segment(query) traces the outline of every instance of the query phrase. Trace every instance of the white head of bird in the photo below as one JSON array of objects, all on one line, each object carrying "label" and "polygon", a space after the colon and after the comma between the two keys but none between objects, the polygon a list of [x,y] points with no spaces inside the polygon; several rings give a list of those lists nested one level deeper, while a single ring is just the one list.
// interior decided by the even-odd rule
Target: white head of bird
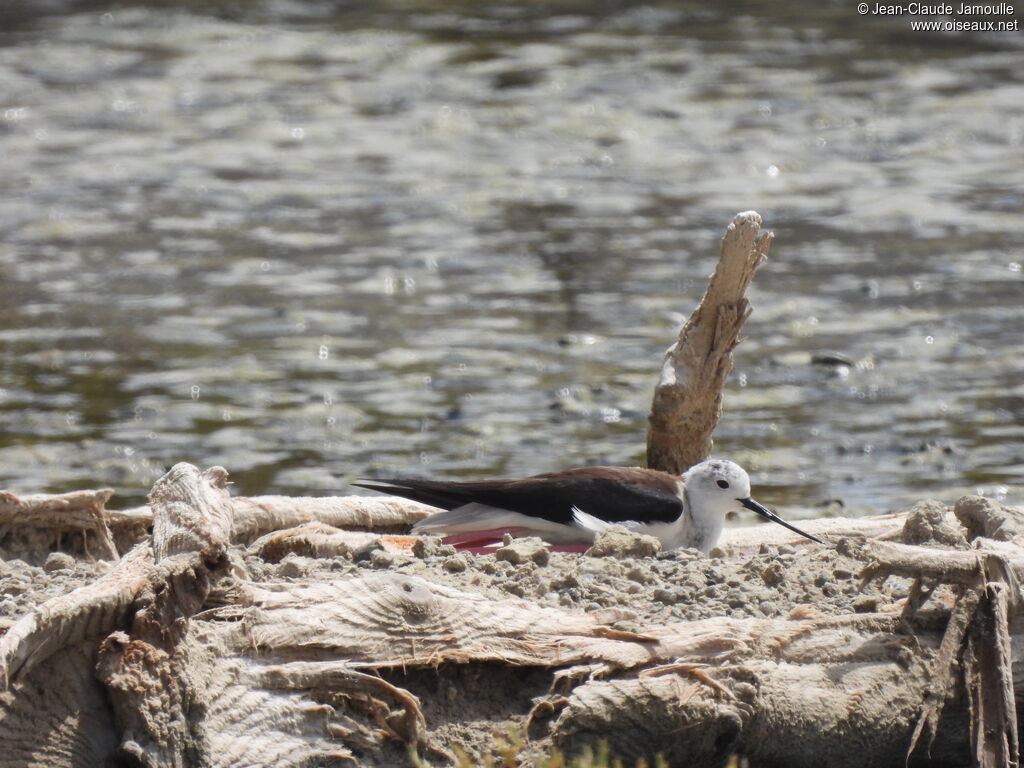
[{"label": "white head of bird", "polygon": [[695,465],[682,474],[683,484],[684,512],[680,521],[679,545],[693,547],[708,552],[719,539],[728,513],[746,509],[820,543],[820,540],[794,527],[752,498],[750,480],[746,471],[736,463],[723,459],[710,459]]}]

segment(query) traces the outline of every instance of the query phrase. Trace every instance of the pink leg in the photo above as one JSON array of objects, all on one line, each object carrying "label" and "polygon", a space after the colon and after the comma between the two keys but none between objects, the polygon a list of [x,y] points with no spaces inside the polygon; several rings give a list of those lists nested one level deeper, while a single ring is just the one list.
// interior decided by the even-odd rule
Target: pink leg
[{"label": "pink leg", "polygon": [[[474,554],[492,554],[501,543],[505,533],[515,533],[530,530],[524,527],[506,527],[502,528],[489,529],[466,532],[449,535],[442,539],[443,543],[451,545],[460,551],[465,551]],[[553,552],[571,552],[578,553],[583,552],[590,548],[590,544],[580,543],[578,544],[548,544],[549,550]]]},{"label": "pink leg", "polygon": [[506,527],[500,528],[479,530],[453,534],[442,538],[443,543],[452,545],[458,548],[478,547],[501,542],[505,533],[514,533],[528,529],[521,527]]}]

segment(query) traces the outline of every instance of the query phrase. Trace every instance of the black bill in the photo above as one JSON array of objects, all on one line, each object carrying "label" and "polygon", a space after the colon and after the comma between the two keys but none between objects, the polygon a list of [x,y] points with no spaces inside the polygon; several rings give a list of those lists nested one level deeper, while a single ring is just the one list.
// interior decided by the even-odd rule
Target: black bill
[{"label": "black bill", "polygon": [[783,526],[798,534],[818,543],[824,544],[827,543],[818,538],[797,528],[751,498],[747,498],[737,499],[743,506],[770,520]]}]

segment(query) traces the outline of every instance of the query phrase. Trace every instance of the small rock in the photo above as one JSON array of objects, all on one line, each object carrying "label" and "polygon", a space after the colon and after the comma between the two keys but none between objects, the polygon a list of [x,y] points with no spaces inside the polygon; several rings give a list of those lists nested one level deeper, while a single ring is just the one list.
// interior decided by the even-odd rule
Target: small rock
[{"label": "small rock", "polygon": [[397,559],[395,555],[384,550],[376,550],[371,553],[370,558],[371,565],[375,568],[384,569],[393,567],[396,563]]},{"label": "small rock", "polygon": [[546,566],[550,559],[550,553],[545,543],[538,537],[526,537],[517,539],[512,539],[495,552],[495,559],[517,565],[527,562],[533,562],[541,566]]},{"label": "small rock", "polygon": [[559,589],[569,587],[578,587],[580,583],[575,572],[565,572],[563,575],[554,577],[551,582],[552,588]]},{"label": "small rock", "polygon": [[302,577],[308,574],[311,568],[311,564],[308,559],[294,554],[288,554],[278,567],[278,576],[286,578],[297,578]]},{"label": "small rock", "polygon": [[677,600],[677,595],[675,591],[663,588],[659,588],[653,591],[653,599],[667,605],[675,604]]},{"label": "small rock", "polygon": [[649,583],[652,579],[650,572],[640,567],[635,566],[626,572],[626,578],[641,584]]},{"label": "small rock", "polygon": [[456,550],[453,546],[444,544],[441,537],[435,536],[419,536],[413,544],[412,548],[412,552],[417,558],[424,559],[432,556],[443,555],[454,555]]},{"label": "small rock", "polygon": [[467,564],[463,558],[455,556],[457,557],[450,557],[444,561],[443,566],[444,570],[453,573],[460,573],[465,571],[467,567]]},{"label": "small rock", "polygon": [[872,613],[877,611],[879,600],[878,596],[863,596],[853,601],[852,605],[855,612],[858,613]]},{"label": "small rock", "polygon": [[781,563],[777,560],[772,562],[762,571],[761,575],[762,579],[767,586],[776,586],[784,580],[784,570]]},{"label": "small rock", "polygon": [[522,585],[517,582],[506,582],[500,585],[502,589],[510,594],[520,597],[525,597],[525,591]]},{"label": "small rock", "polygon": [[651,557],[657,555],[661,548],[661,542],[656,537],[631,531],[619,525],[613,525],[596,535],[594,545],[586,551],[586,555],[593,557]]},{"label": "small rock", "polygon": [[854,360],[847,355],[837,352],[829,352],[812,355],[811,360],[811,364],[833,367],[850,367],[855,365]]},{"label": "small rock", "polygon": [[43,566],[43,571],[50,572],[61,570],[68,570],[73,569],[76,562],[72,556],[64,552],[56,551],[48,555]]}]

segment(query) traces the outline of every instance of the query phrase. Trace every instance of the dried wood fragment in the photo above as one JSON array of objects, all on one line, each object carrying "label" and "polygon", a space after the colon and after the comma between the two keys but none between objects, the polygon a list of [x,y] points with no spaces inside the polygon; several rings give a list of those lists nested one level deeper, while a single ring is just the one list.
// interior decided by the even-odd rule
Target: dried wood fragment
[{"label": "dried wood fragment", "polygon": [[179,464],[155,484],[151,497],[154,511],[153,542],[138,545],[97,582],[52,600],[17,622],[0,641],[0,684],[5,690],[17,684],[57,651],[106,636],[100,648],[97,675],[108,688],[118,727],[127,735],[118,747],[121,758],[146,766],[201,766],[202,737],[192,732],[187,714],[194,699],[194,686],[186,654],[179,652],[188,627],[187,618],[200,610],[209,590],[209,567],[222,565],[230,536],[230,507],[224,481],[226,473],[218,467],[203,473],[191,465]]},{"label": "dried wood fragment", "polygon": [[111,532],[107,525],[104,514],[104,506],[114,492],[110,489],[102,489],[58,494],[43,494],[20,496],[8,491],[0,491],[0,543],[12,533],[22,529],[48,529],[56,532],[58,539],[61,532],[77,532],[83,537],[82,545],[86,556],[90,556],[89,538],[94,541],[95,554],[104,559],[116,560],[118,555]]},{"label": "dried wood fragment", "polygon": [[201,610],[210,591],[211,570],[226,565],[226,554],[231,538],[232,515],[225,470],[217,466],[202,472],[188,463],[178,463],[155,483],[149,497],[154,516],[152,550],[155,565],[149,580],[135,598],[129,631],[112,632],[99,647],[96,676],[106,685],[114,708],[115,720],[124,737],[119,747],[119,757],[148,768],[185,768],[209,765],[205,731],[188,716],[201,702],[202,679],[196,677],[187,640],[190,618]]},{"label": "dried wood fragment", "polygon": [[[619,668],[638,666],[651,658],[647,636],[611,631],[598,617],[542,607],[523,601],[501,601],[395,573],[383,573],[331,583],[254,585],[248,596],[252,607],[225,610],[243,620],[226,628],[224,642],[237,649],[255,648],[259,653],[289,659],[315,652],[351,660],[354,665],[378,668],[493,661],[526,666],[568,666],[584,660],[600,659]],[[671,648],[691,653],[700,660],[718,657],[743,645],[719,627],[672,639]]]},{"label": "dried wood fragment", "polygon": [[[892,538],[898,536],[906,518],[906,513],[888,514],[858,518],[838,517],[800,520],[796,523],[804,530],[819,537],[834,540],[844,537],[856,540]],[[781,526],[768,523],[756,523],[752,525],[745,525],[725,528],[715,548],[727,555],[736,555],[746,552],[755,552],[763,545],[775,546],[784,545],[801,545],[810,543],[807,539]]]},{"label": "dried wood fragment", "polygon": [[[106,489],[97,491],[81,491],[65,494],[45,494],[21,497],[0,490],[0,545],[11,536],[25,536],[26,531],[45,532],[45,539],[37,542],[38,536],[16,550],[29,550],[41,560],[50,549],[61,547],[63,533],[81,533],[83,554],[112,560],[146,538],[148,529],[153,525],[153,512],[150,505],[121,510],[104,508],[114,491]],[[226,502],[232,522],[230,529],[231,542],[248,544],[265,534],[309,523],[321,523],[330,527],[381,533],[403,533],[416,522],[437,510],[424,504],[395,497],[301,497],[261,496],[228,498]],[[227,484],[227,474],[222,468],[213,468],[206,482]]]},{"label": "dried wood fragment", "polygon": [[923,577],[945,582],[977,586],[994,577],[1010,578],[1016,582],[1019,576],[1024,574],[1024,549],[1012,554],[985,548],[960,551],[943,550],[892,542],[870,541],[864,545],[861,555],[870,561],[861,576],[866,580],[894,574],[917,578]]},{"label": "dried wood fragment", "polygon": [[[974,539],[975,549],[967,551],[948,551],[883,542],[870,542],[862,551],[871,561],[862,574],[865,581],[895,573],[958,585],[958,597],[931,669],[907,752],[909,758],[926,730],[929,736],[929,746],[939,732],[939,719],[954,684],[955,671],[962,668],[970,718],[970,737],[973,765],[982,768],[1019,765],[1016,699],[1019,695],[1020,672],[1015,675],[1011,627],[1020,627],[1019,607],[1024,603],[1019,580],[1024,571],[1024,550],[980,537]],[[962,498],[956,508],[970,507],[969,520],[958,511],[958,515],[972,531],[972,536],[1003,530],[1005,540],[1018,541],[1017,534],[1005,530],[1008,517],[1001,505],[973,502],[964,506]]]},{"label": "dried wood fragment", "polygon": [[417,745],[426,744],[425,723],[419,702],[415,696],[377,676],[360,671],[343,662],[293,662],[264,668],[259,681],[266,687],[288,690],[341,690],[347,695],[360,694],[392,699],[402,708],[404,715],[397,724],[388,723],[389,728],[397,728],[395,736],[408,744]]},{"label": "dried wood fragment", "polygon": [[974,591],[961,590],[944,632],[938,651],[932,665],[928,683],[922,694],[922,707],[907,749],[908,761],[923,735],[927,732],[927,745],[929,749],[938,733],[940,716],[954,688],[968,626],[978,606],[978,596]]},{"label": "dried wood fragment", "polygon": [[967,530],[969,538],[985,538],[1005,542],[1014,542],[1019,546],[1024,546],[1024,508],[1004,505],[992,499],[979,496],[964,496],[957,501],[954,507],[954,514]]},{"label": "dried wood fragment", "polygon": [[227,471],[221,467],[214,467],[201,472],[191,464],[178,463],[155,483],[149,496],[154,515],[152,550],[157,562],[180,553],[197,553],[211,563],[222,557],[232,539],[233,509],[227,491]]},{"label": "dried wood fragment", "polygon": [[233,542],[247,544],[266,533],[316,521],[337,528],[357,529],[378,532],[393,532],[406,531],[412,524],[438,510],[425,504],[395,497],[344,496],[340,497],[300,497],[263,496],[259,497],[237,497],[232,500],[234,519]]},{"label": "dried wood fragment", "polygon": [[665,354],[659,383],[656,387],[650,414],[647,438],[647,467],[678,474],[709,456],[712,449],[712,433],[721,415],[723,386],[733,364],[731,352],[739,342],[739,334],[751,311],[745,292],[757,268],[766,258],[773,236],[770,232],[759,233],[763,220],[755,211],[736,214],[722,239],[719,262],[700,303],[680,332],[678,339]]},{"label": "dried wood fragment", "polygon": [[347,556],[353,559],[361,559],[373,551],[385,548],[382,535],[360,531],[346,531],[318,522],[311,522],[295,527],[269,533],[259,538],[250,546],[250,550],[268,562],[275,563],[280,561],[287,555],[292,553],[303,556],[322,558],[326,557]]},{"label": "dried wood fragment", "polygon": [[93,583],[48,601],[16,622],[0,640],[0,690],[10,687],[57,651],[70,645],[77,645],[89,639],[99,639],[126,622],[130,605],[152,577],[153,569],[151,549],[148,544],[141,544],[121,559],[115,568]]},{"label": "dried wood fragment", "polygon": [[965,684],[968,695],[971,724],[970,733],[974,764],[980,768],[1016,768],[1019,763],[1019,749],[1016,706],[1011,665],[1011,646],[1008,628],[1008,596],[1005,584],[991,582],[986,584],[968,634],[968,640],[965,656]]},{"label": "dried wood fragment", "polygon": [[117,741],[107,694],[94,675],[95,641],[64,647],[61,653],[53,655],[28,685],[20,684],[0,694],[0,768],[110,768],[109,758],[116,747]]},{"label": "dried wood fragment", "polygon": [[[376,532],[402,531],[437,510],[424,504],[396,497],[339,496],[331,497],[240,496],[230,499],[233,520],[232,539],[234,543],[249,544],[264,534],[316,522],[336,528],[353,529]],[[108,510],[113,525],[137,524],[142,521],[151,521],[152,513],[148,505],[127,510]]]},{"label": "dried wood fragment", "polygon": [[575,690],[554,724],[554,740],[566,752],[577,755],[583,747],[605,740],[612,754],[625,758],[629,765],[639,757],[650,761],[661,754],[670,765],[722,766],[734,749],[743,727],[743,716],[735,705],[700,696],[687,698],[688,686],[677,676],[663,676],[591,682]]}]

